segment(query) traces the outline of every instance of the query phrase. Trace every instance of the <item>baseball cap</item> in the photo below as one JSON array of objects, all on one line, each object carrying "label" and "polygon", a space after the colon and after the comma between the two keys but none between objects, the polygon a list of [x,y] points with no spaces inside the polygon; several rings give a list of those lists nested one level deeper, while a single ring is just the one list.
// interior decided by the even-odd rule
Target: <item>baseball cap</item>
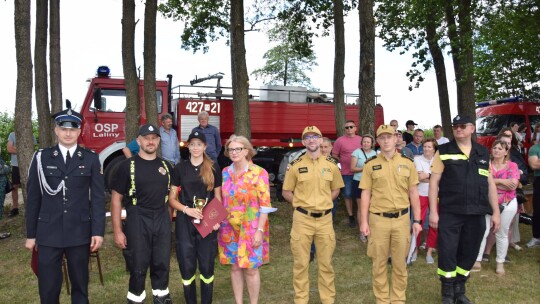
[{"label": "baseball cap", "polygon": [[396,133],[395,128],[389,125],[380,125],[377,130],[376,135],[377,137],[385,133],[393,135]]},{"label": "baseball cap", "polygon": [[158,128],[151,124],[144,124],[146,125],[142,125],[139,130],[139,136],[145,136],[150,134],[154,134],[158,136],[160,136],[160,133]]},{"label": "baseball cap", "polygon": [[419,125],[416,123],[412,120],[408,120],[405,125],[407,126],[410,125]]},{"label": "baseball cap", "polygon": [[195,131],[190,134],[187,141],[189,142],[193,139],[198,139],[202,141],[202,142],[206,144],[206,138],[205,134],[201,132]]},{"label": "baseball cap", "polygon": [[467,115],[463,115],[459,114],[455,117],[454,116],[452,123],[453,125],[458,124],[467,124],[469,123],[474,124],[474,122],[471,118],[471,117]]},{"label": "baseball cap", "polygon": [[302,137],[303,138],[305,134],[310,133],[314,133],[319,135],[322,136],[322,134],[320,130],[315,126],[308,126],[303,130]]},{"label": "baseball cap", "polygon": [[57,126],[65,128],[80,128],[80,126],[82,122],[82,115],[79,113],[75,111],[70,108],[67,109],[59,112],[53,115],[53,117]]}]

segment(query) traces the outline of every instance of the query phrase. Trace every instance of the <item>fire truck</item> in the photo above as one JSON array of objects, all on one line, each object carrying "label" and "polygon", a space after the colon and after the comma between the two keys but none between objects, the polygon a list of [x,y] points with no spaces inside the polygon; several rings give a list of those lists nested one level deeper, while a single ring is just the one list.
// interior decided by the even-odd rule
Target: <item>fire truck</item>
[{"label": "fire truck", "polygon": [[527,155],[528,149],[534,144],[533,141],[539,139],[533,139],[534,127],[537,123],[540,123],[540,101],[521,97],[512,97],[508,98],[481,102],[476,103],[476,127],[477,141],[489,149],[491,149],[491,146],[499,132],[503,127],[507,127],[514,122],[518,124],[525,123],[527,127],[523,136],[524,155]]},{"label": "fire truck", "polygon": [[[324,135],[332,139],[336,139],[336,130],[334,114],[334,105],[329,95],[308,92],[304,87],[281,87],[273,86],[250,90],[250,103],[251,143],[258,149],[254,162],[268,170],[271,182],[276,178],[283,155],[288,151],[302,148],[301,133],[305,126],[316,125]],[[80,111],[83,117],[82,130],[79,144],[98,152],[107,184],[112,167],[124,158],[122,150],[126,145],[125,136],[126,112],[126,96],[124,79],[110,77],[108,67],[99,67],[97,76],[89,80],[89,86],[84,102]],[[202,78],[196,78],[187,85],[172,86],[172,75],[167,75],[167,80],[156,80],[156,89],[157,105],[159,116],[169,112],[174,118],[174,127],[178,134],[183,158],[187,156],[186,141],[192,129],[198,125],[197,114],[202,111],[209,112],[209,123],[219,128],[223,144],[234,132],[234,115],[232,94],[226,94],[232,90],[220,86],[220,81],[223,77],[222,72]],[[140,118],[138,124],[146,123],[144,92],[144,81],[139,80]],[[358,105],[354,99],[351,105],[346,105],[346,119],[358,121]],[[384,113],[382,105],[376,104],[374,128],[384,123]],[[217,80],[217,86],[195,86],[200,82],[212,79]],[[227,165],[227,161],[221,152],[219,160],[221,166]],[[347,94],[347,100],[357,98],[357,95]]]}]

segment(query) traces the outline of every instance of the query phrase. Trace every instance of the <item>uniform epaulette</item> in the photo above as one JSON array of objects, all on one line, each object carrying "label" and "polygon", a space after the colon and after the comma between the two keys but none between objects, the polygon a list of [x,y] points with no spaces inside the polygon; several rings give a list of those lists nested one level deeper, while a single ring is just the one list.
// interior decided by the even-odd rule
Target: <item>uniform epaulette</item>
[{"label": "uniform epaulette", "polygon": [[335,164],[336,165],[338,164],[338,160],[331,156],[327,156],[329,157],[326,157],[326,160],[331,162]]},{"label": "uniform epaulette", "polygon": [[82,147],[80,148],[88,152],[93,153],[95,154],[96,152],[95,151],[85,147]]},{"label": "uniform epaulette", "polygon": [[377,155],[376,155],[374,156],[373,156],[369,158],[365,161],[364,165],[368,163],[370,161],[377,158]]},{"label": "uniform epaulette", "polygon": [[294,160],[289,163],[289,166],[292,166],[297,163],[302,159],[303,155],[300,156]]},{"label": "uniform epaulette", "polygon": [[414,159],[402,154],[400,154],[401,156],[411,161],[412,162],[414,162]]}]

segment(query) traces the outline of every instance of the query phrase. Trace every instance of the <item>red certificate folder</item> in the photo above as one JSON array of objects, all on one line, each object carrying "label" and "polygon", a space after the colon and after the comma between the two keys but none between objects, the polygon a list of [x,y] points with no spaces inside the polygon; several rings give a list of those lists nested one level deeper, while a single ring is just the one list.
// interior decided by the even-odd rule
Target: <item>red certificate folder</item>
[{"label": "red certificate folder", "polygon": [[31,268],[37,277],[38,275],[38,253],[35,247],[34,247],[32,251],[32,255],[30,264]]},{"label": "red certificate folder", "polygon": [[192,221],[193,224],[197,229],[203,238],[205,237],[213,231],[213,226],[218,223],[220,223],[227,218],[228,213],[221,201],[215,198],[207,204],[203,209],[202,214],[203,212],[203,218],[199,224],[193,223],[194,219]]}]

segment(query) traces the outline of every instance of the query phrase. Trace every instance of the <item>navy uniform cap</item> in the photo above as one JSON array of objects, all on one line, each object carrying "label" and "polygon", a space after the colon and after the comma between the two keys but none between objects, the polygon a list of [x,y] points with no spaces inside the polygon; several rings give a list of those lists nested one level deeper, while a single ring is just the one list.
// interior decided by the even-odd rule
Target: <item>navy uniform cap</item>
[{"label": "navy uniform cap", "polygon": [[79,113],[69,108],[65,110],[64,110],[53,115],[53,117],[57,126],[65,128],[80,128],[82,121],[82,115]]},{"label": "navy uniform cap", "polygon": [[188,138],[188,142],[189,142],[193,139],[198,139],[202,141],[202,142],[206,144],[206,137],[204,133],[197,131],[195,131],[190,134]]}]

